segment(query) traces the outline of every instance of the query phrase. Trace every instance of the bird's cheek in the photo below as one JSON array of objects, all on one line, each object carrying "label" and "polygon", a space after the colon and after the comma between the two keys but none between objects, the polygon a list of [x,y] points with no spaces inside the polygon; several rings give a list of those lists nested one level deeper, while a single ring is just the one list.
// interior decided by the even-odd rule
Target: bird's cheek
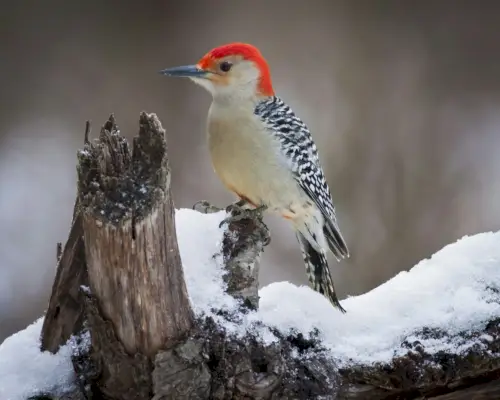
[{"label": "bird's cheek", "polygon": [[210,79],[215,86],[224,87],[230,86],[231,82],[231,78],[229,76],[225,75],[220,75],[214,74],[214,75],[210,77]]},{"label": "bird's cheek", "polygon": [[214,91],[214,86],[212,82],[209,79],[192,77],[193,78],[190,78],[193,82],[201,86],[205,89],[211,93],[215,92]]}]

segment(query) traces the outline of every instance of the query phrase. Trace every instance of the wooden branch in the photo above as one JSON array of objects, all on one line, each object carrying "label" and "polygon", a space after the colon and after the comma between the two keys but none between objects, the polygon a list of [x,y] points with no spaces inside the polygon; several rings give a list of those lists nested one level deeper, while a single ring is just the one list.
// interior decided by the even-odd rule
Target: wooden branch
[{"label": "wooden branch", "polygon": [[[259,284],[259,277],[260,257],[265,248],[270,242],[270,235],[267,226],[263,223],[262,219],[242,219],[242,220],[231,222],[226,228],[223,235],[222,252],[226,272],[224,275],[224,280],[227,286],[225,291],[234,297],[243,301],[243,307],[254,310],[258,308],[259,298],[258,294]],[[211,213],[223,210],[212,205],[206,201],[200,201],[193,206],[194,209],[202,213]]]},{"label": "wooden branch", "polygon": [[223,278],[227,286],[227,293],[238,299],[242,299],[244,306],[250,309],[257,309],[259,302],[258,290],[259,288],[259,275],[260,257],[264,249],[270,242],[270,236],[267,227],[262,220],[256,220],[244,219],[229,224],[223,236],[223,255],[225,267],[227,271]]}]

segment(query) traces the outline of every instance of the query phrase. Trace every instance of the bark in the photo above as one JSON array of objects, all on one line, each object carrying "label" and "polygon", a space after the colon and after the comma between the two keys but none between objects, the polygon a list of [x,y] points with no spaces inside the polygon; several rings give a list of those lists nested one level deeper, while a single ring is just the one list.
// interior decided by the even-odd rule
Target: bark
[{"label": "bark", "polygon": [[87,285],[86,262],[83,241],[83,234],[81,216],[76,216],[71,227],[70,234],[58,261],[56,275],[53,286],[51,297],[42,328],[41,339],[41,349],[50,351],[54,353],[69,339],[72,334],[80,329],[82,324],[83,306],[79,298],[80,285]]},{"label": "bark", "polygon": [[[432,398],[450,400],[497,398],[500,391],[500,319],[492,321],[484,330],[447,337],[445,333],[424,328],[416,336],[472,344],[467,354],[429,354],[419,341],[400,343],[407,353],[388,364],[355,365],[342,369],[337,368],[334,357],[323,346],[316,331],[307,336],[293,332],[285,334],[265,326],[278,340],[266,344],[250,330],[244,337],[234,335],[209,316],[193,315],[188,299],[177,243],[165,135],[156,115],[141,113],[139,135],[133,140],[133,150],[118,132],[113,116],[104,126],[98,139],[90,143],[87,136],[84,150],[79,152],[77,201],[70,235],[59,257],[57,273],[42,333],[42,348],[54,352],[70,337],[78,389],[62,398],[73,399],[232,399],[414,399]],[[221,249],[225,270],[226,292],[238,299],[240,307],[233,312],[213,311],[224,320],[238,324],[259,306],[258,283],[260,257],[270,239],[268,229],[261,220],[248,219],[230,223],[225,229]],[[205,201],[194,206],[200,212],[219,211]]]},{"label": "bark", "polygon": [[[494,387],[500,392],[500,318],[489,322],[483,330],[460,334],[452,337],[441,331],[424,328],[415,334],[416,338],[431,339],[453,343],[457,346],[470,346],[468,351],[459,355],[442,351],[434,354],[428,353],[420,341],[416,340],[410,343],[405,341],[400,345],[409,351],[405,356],[394,358],[390,364],[378,364],[371,366],[359,365],[340,371],[344,384],[340,388],[339,394],[342,398],[353,399],[368,399],[426,398],[463,399],[466,393],[479,396],[488,391],[492,391]],[[482,386],[486,381],[490,384],[487,389]]]}]

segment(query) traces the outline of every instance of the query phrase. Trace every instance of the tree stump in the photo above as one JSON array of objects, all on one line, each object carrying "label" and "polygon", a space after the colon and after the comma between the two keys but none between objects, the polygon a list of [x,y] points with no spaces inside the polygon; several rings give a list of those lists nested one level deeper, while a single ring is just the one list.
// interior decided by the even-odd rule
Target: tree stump
[{"label": "tree stump", "polygon": [[[134,398],[136,393],[146,394],[152,392],[151,382],[152,360],[159,350],[169,349],[189,335],[194,321],[186,289],[176,236],[173,203],[170,190],[170,174],[165,133],[156,116],[141,113],[139,135],[134,140],[132,152],[127,142],[119,133],[113,115],[102,129],[98,140],[86,144],[84,150],[79,153],[78,182],[78,197],[83,228],[90,294],[94,301],[89,320],[92,334],[93,357],[103,368],[101,390],[111,398]],[[122,374],[125,368],[130,368],[129,374]]]},{"label": "tree stump", "polygon": [[193,325],[193,316],[189,303],[177,242],[173,204],[170,191],[170,172],[168,164],[165,133],[156,117],[141,113],[139,136],[134,139],[133,152],[129,150],[128,142],[119,134],[113,117],[106,123],[102,130],[98,141],[86,145],[80,156],[78,174],[80,210],[82,217],[89,285],[92,295],[99,299],[99,304],[103,317],[112,323],[118,338],[128,353],[133,354],[139,352],[151,358],[161,348],[168,348],[181,338],[186,337]]}]

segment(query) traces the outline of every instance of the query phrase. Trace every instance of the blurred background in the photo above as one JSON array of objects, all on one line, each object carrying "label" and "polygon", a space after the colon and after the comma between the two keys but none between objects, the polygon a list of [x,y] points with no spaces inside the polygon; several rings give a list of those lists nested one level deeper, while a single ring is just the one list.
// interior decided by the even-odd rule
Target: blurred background
[{"label": "blurred background", "polygon": [[[75,196],[75,153],[82,145],[85,119],[93,120],[94,135],[112,111],[126,136],[137,134],[139,111],[157,112],[167,130],[173,174],[173,195],[177,207],[190,207],[201,198],[223,206],[233,200],[212,172],[205,143],[205,121],[210,95],[188,81],[163,78],[156,72],[166,67],[193,63],[214,46],[234,41],[247,41],[259,46],[271,65],[276,92],[296,110],[313,132],[338,211],[340,223],[353,257],[340,264],[332,261],[331,265],[340,297],[364,293],[464,235],[500,229],[500,78],[500,2],[446,1],[388,1],[336,0],[172,1],[47,1],[4,0],[0,12],[0,341],[41,315],[47,304],[55,272],[56,242],[66,240]],[[284,222],[268,217],[274,238],[263,259],[261,284],[284,280],[306,285],[303,263],[293,234]]]}]

